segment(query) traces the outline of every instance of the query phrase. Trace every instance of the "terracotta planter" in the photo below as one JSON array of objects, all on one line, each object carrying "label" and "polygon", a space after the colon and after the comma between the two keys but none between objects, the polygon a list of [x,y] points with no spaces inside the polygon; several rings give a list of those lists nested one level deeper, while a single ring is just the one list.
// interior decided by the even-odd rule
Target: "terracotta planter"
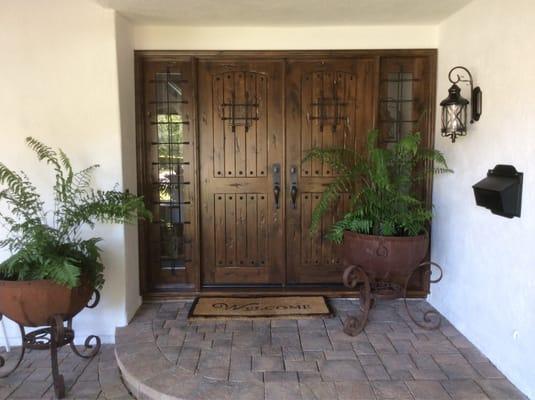
[{"label": "terracotta planter", "polygon": [[50,325],[51,319],[54,315],[61,315],[64,321],[71,319],[83,309],[88,303],[91,298],[94,289],[89,284],[85,283],[78,287],[71,289],[49,280],[25,281],[6,281],[0,280],[0,313],[12,320],[24,326],[33,327]]},{"label": "terracotta planter", "polygon": [[420,264],[426,255],[428,250],[429,239],[427,234],[411,237],[397,237],[368,235],[345,231],[342,247],[342,256],[347,265],[352,265],[361,266],[364,271],[373,279],[388,281],[406,277],[410,274],[412,270]]}]

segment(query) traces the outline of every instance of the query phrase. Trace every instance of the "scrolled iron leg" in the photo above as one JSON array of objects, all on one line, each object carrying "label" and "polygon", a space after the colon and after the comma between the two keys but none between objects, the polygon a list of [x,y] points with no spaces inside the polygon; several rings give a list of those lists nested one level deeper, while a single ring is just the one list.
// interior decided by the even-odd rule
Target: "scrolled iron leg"
[{"label": "scrolled iron leg", "polygon": [[[88,359],[92,358],[97,355],[100,350],[101,346],[101,340],[98,336],[94,335],[90,335],[85,339],[84,344],[84,350],[81,352],[79,351],[73,341],[69,344],[72,351],[78,356],[82,358]],[[72,325],[72,320],[69,320],[68,323],[70,329]],[[94,343],[92,344],[92,340]]]},{"label": "scrolled iron leg", "polygon": [[[15,363],[11,367],[1,355],[0,357],[0,379],[8,376],[18,368],[22,361],[25,354],[25,348],[23,344],[20,348],[18,356]],[[24,342],[25,332],[23,325],[18,324],[21,336],[22,341]],[[0,320],[4,317],[0,314]]]},{"label": "scrolled iron leg", "polygon": [[404,289],[404,295],[403,297],[404,303],[407,313],[413,322],[418,326],[423,329],[430,330],[435,330],[439,328],[441,324],[442,320],[440,314],[434,310],[430,310],[423,312],[423,322],[418,321],[412,312],[409,307],[407,300],[407,291],[408,285],[411,279],[418,269],[428,267],[436,267],[439,272],[439,276],[435,279],[431,279],[429,283],[437,283],[442,279],[443,275],[443,271],[442,267],[438,264],[434,262],[428,261],[430,262],[424,262],[414,268],[407,278],[405,282]]},{"label": "scrolled iron leg", "polygon": [[50,342],[51,364],[53,380],[54,391],[57,398],[61,399],[65,397],[65,387],[63,375],[59,373],[58,354],[58,347],[61,347],[63,341],[65,336],[65,331],[62,318],[60,316],[56,315],[53,320],[50,331],[51,338]]},{"label": "scrolled iron leg", "polygon": [[[92,358],[97,355],[100,350],[101,346],[101,340],[98,336],[94,335],[90,335],[85,339],[84,344],[84,350],[81,352],[79,351],[73,341],[69,344],[72,351],[78,356],[82,358],[88,359]],[[100,293],[96,288],[93,293],[93,302],[89,303],[86,307],[91,309],[96,307],[100,301]],[[68,328],[72,330],[72,318],[68,322]],[[95,342],[92,344],[93,340]]]},{"label": "scrolled iron leg", "polygon": [[88,308],[92,309],[96,307],[99,304],[101,296],[99,290],[95,289],[93,291],[93,295],[92,297],[94,298],[93,302],[86,305],[86,308]]},{"label": "scrolled iron leg", "polygon": [[362,332],[367,322],[369,312],[372,305],[372,298],[370,281],[368,276],[360,266],[351,265],[344,270],[343,281],[345,286],[352,289],[359,287],[360,291],[360,306],[361,316],[348,316],[344,323],[344,332],[351,336],[355,336]]}]

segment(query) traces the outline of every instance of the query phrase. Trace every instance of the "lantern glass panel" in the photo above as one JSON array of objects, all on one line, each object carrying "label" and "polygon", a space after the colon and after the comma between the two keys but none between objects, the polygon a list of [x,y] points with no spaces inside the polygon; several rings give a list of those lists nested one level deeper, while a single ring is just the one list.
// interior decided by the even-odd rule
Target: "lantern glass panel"
[{"label": "lantern glass panel", "polygon": [[443,106],[442,115],[442,129],[443,133],[450,134],[463,135],[466,131],[467,110],[467,106],[464,104],[451,104]]}]

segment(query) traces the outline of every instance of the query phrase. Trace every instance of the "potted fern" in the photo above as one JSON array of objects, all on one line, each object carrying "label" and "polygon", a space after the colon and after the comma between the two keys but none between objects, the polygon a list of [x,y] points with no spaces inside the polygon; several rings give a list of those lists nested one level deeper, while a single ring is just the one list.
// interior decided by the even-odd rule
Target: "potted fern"
[{"label": "potted fern", "polygon": [[334,148],[323,149],[315,148],[306,155],[305,160],[318,159],[330,165],[338,174],[325,190],[312,215],[311,232],[316,232],[324,215],[341,193],[352,192],[352,202],[350,210],[338,221],[333,224],[327,233],[327,237],[334,242],[342,245],[341,250],[343,258],[347,264],[360,266],[371,280],[389,281],[404,278],[422,261],[426,254],[429,240],[427,228],[433,213],[414,194],[414,185],[434,173],[451,172],[442,154],[437,150],[420,147],[421,139],[419,133],[408,134],[398,142],[386,147],[380,147],[378,143],[379,132],[375,130],[368,134],[366,153],[362,155],[351,150]]},{"label": "potted fern", "polygon": [[91,189],[91,175],[99,165],[93,165],[75,173],[67,155],[61,150],[55,150],[29,136],[25,142],[36,154],[39,160],[52,167],[55,175],[53,190],[55,204],[53,211],[46,211],[40,194],[24,172],[16,172],[0,162],[0,222],[7,232],[0,242],[0,248],[8,248],[12,255],[0,264],[0,312],[23,326],[40,326],[49,324],[51,316],[60,315],[65,320],[72,318],[87,304],[94,290],[102,288],[104,281],[101,253],[98,244],[101,239],[96,237],[86,239],[82,238],[81,229],[85,226],[93,228],[96,222],[126,223],[136,221],[138,217],[150,217],[142,198],[116,190],[104,191]]}]

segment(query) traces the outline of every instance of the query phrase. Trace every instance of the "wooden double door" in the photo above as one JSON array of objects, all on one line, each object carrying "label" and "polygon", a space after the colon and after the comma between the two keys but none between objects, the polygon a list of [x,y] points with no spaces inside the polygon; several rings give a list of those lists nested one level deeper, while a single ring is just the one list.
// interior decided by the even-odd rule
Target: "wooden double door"
[{"label": "wooden double door", "polygon": [[305,154],[313,147],[324,148],[335,147],[356,149],[363,144],[366,132],[373,126],[374,84],[374,61],[369,59],[354,60],[300,61],[285,63],[281,61],[207,61],[199,63],[199,112],[201,191],[202,280],[207,285],[236,284],[242,285],[255,284],[274,285],[340,282],[341,263],[334,245],[325,239],[324,234],[329,224],[347,208],[348,196],[341,196],[333,212],[325,217],[323,229],[312,236],[309,231],[312,210],[319,201],[320,194],[336,173],[328,165],[318,161],[302,163]]},{"label": "wooden double door", "polygon": [[[397,58],[397,67],[383,66],[379,56],[337,57],[227,57],[218,55],[181,60],[145,60],[138,64],[138,74],[144,77],[142,112],[145,116],[156,111],[158,122],[145,121],[141,138],[143,155],[141,169],[151,170],[157,159],[157,172],[143,174],[142,185],[145,195],[154,196],[154,183],[167,176],[176,176],[173,182],[166,178],[164,184],[189,184],[176,192],[156,189],[157,204],[151,203],[159,226],[143,230],[141,255],[147,260],[144,279],[146,291],[179,287],[194,290],[224,287],[294,287],[340,285],[343,268],[336,245],[324,238],[329,226],[349,209],[351,194],[341,194],[331,212],[323,217],[318,232],[310,233],[312,213],[326,187],[336,176],[336,170],[318,160],[302,162],[309,149],[335,147],[363,151],[369,130],[379,126],[396,111],[395,129],[385,125],[382,140],[387,144],[422,123],[422,103],[410,103],[425,75],[417,67],[419,63],[429,70],[429,56]],[[162,268],[162,253],[166,242],[162,235],[170,229],[174,234],[175,264]],[[410,82],[411,89],[395,101],[391,82]],[[169,153],[177,143],[176,159],[181,165],[169,175]],[[167,73],[159,77],[165,81],[158,95],[150,85],[159,70]],[[151,149],[156,134],[165,151]],[[181,220],[173,221],[173,207],[178,211]],[[398,68],[409,69],[408,75],[400,75]],[[392,106],[404,106],[404,115]],[[179,193],[173,206],[173,193]]]}]

